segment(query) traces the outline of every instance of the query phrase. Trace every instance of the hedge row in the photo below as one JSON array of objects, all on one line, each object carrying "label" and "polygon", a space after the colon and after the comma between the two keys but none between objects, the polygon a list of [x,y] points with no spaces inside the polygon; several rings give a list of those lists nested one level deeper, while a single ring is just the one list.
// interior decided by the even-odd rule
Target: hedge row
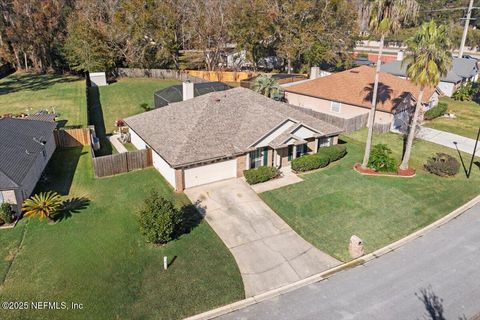
[{"label": "hedge row", "polygon": [[244,173],[246,180],[250,185],[259,183],[267,181],[272,179],[278,176],[279,172],[277,168],[273,167],[262,166],[254,169],[245,170]]},{"label": "hedge row", "polygon": [[317,154],[312,154],[304,155],[291,161],[292,170],[299,172],[304,172],[313,170],[325,167],[331,162],[338,160],[345,156],[347,152],[346,147],[342,145],[336,145],[328,147],[321,148]]},{"label": "hedge row", "polygon": [[424,116],[425,120],[431,120],[441,116],[446,113],[448,108],[448,104],[444,102],[439,102],[438,105],[426,111]]}]

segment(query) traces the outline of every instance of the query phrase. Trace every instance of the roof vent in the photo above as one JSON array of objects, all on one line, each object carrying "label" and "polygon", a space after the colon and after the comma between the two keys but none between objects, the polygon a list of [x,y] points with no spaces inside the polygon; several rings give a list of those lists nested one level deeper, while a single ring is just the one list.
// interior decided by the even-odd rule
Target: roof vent
[{"label": "roof vent", "polygon": [[349,72],[357,74],[360,72],[356,70],[352,70]]}]

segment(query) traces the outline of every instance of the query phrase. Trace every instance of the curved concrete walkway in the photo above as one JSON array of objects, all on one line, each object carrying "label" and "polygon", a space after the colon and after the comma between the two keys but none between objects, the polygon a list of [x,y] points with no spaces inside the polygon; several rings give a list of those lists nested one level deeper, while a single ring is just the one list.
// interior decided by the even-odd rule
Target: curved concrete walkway
[{"label": "curved concrete walkway", "polygon": [[312,246],[291,229],[283,220],[274,213],[242,179],[232,179],[185,190],[187,195],[200,211],[204,213],[207,221],[231,251],[239,267],[244,284],[246,297],[257,295],[282,286],[290,284],[318,273],[340,264],[340,262]]}]

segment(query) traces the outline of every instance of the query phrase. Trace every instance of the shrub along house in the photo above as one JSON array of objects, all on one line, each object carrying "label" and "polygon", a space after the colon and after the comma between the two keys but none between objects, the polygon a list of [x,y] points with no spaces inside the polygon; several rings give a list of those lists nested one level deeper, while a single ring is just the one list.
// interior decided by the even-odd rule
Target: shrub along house
[{"label": "shrub along house", "polygon": [[131,133],[131,142],[139,149],[152,148],[153,165],[177,191],[196,186],[230,178],[242,176],[244,170],[261,166],[286,166],[293,159],[307,153],[317,152],[319,148],[337,143],[339,134],[342,130],[307,114],[287,104],[275,101],[242,87],[225,91],[212,93],[170,105],[124,119]]},{"label": "shrub along house", "polygon": [[51,121],[44,121],[23,119],[3,118],[0,123],[0,203],[6,202],[11,204],[13,210],[19,213],[24,199],[28,198],[34,190],[35,186],[46,166],[55,149],[55,141],[53,132],[56,127],[56,123]]},{"label": "shrub along house", "polygon": [[[285,98],[290,104],[312,110],[323,116],[339,119],[348,122],[359,118],[363,118],[363,126],[365,126],[371,104],[375,73],[375,69],[367,66],[361,66],[352,69],[312,80],[285,88]],[[375,117],[375,123],[392,130],[401,130],[408,122],[416,104],[416,98],[420,90],[412,82],[381,71],[378,93],[377,111]],[[433,88],[426,88],[422,103],[426,111],[438,103],[439,93]]]}]

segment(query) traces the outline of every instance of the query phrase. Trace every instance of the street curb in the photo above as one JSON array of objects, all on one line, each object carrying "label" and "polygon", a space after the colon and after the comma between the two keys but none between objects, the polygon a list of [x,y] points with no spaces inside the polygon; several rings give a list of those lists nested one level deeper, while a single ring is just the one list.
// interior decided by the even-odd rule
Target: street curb
[{"label": "street curb", "polygon": [[395,242],[368,254],[340,265],[285,286],[251,297],[202,313],[184,319],[187,320],[209,320],[258,303],[273,297],[279,296],[304,286],[325,280],[339,272],[363,265],[368,262],[394,251],[411,241],[421,237],[427,233],[442,226],[452,220],[456,218],[475,205],[480,202],[480,194],[474,198],[461,206],[442,218],[423,228]]}]

